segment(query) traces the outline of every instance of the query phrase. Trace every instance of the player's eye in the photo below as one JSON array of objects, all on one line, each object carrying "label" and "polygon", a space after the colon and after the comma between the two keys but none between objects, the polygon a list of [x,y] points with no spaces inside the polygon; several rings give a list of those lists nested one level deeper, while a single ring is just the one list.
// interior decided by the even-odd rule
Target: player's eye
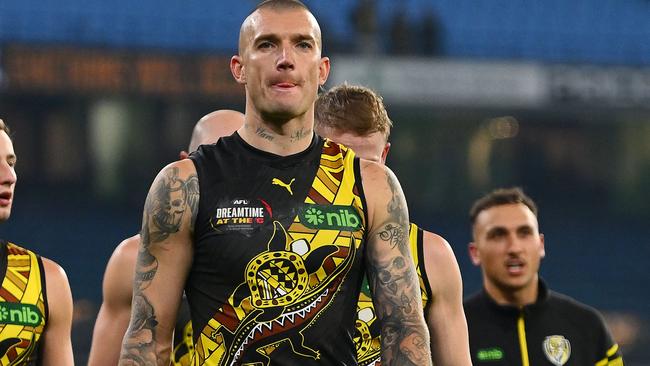
[{"label": "player's eye", "polygon": [[262,41],[264,42],[260,42],[257,47],[259,49],[268,49],[272,47],[273,47],[273,43],[269,41]]},{"label": "player's eye", "polygon": [[313,46],[310,42],[306,41],[302,41],[297,44],[298,49],[299,48],[304,49],[309,49],[313,48]]}]

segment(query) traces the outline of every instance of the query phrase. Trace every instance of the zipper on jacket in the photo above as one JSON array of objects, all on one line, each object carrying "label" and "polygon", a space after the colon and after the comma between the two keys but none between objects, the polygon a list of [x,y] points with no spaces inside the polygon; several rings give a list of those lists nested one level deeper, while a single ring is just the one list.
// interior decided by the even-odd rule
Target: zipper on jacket
[{"label": "zipper on jacket", "polygon": [[530,366],[529,362],[527,346],[526,337],[524,317],[524,312],[520,310],[519,318],[518,316],[517,323],[518,335],[521,355],[522,361],[522,366]]}]

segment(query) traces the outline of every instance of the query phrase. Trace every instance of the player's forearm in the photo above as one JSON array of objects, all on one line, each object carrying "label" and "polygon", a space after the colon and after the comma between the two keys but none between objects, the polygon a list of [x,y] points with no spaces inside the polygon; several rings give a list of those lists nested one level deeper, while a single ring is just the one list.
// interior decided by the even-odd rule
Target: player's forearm
[{"label": "player's forearm", "polygon": [[387,188],[386,192],[388,199],[384,204],[379,204],[374,212],[376,222],[382,223],[374,228],[368,238],[368,273],[378,318],[382,327],[382,365],[388,366],[397,365],[431,365],[430,340],[424,317],[418,279],[411,255],[408,239],[409,225],[407,205],[397,179],[390,171],[386,171]]},{"label": "player's forearm", "polygon": [[373,296],[381,326],[382,346],[382,365],[415,365],[419,366],[431,364],[430,342],[428,330],[424,318],[418,280],[408,246],[408,224],[400,220],[384,224],[381,230],[371,236],[371,248],[368,252],[369,261],[368,272],[373,292]]},{"label": "player's forearm", "polygon": [[128,329],[124,337],[119,365],[122,366],[130,366],[134,365],[143,366],[156,366],[160,365],[167,366],[169,365],[171,347],[169,342],[159,342],[157,337],[160,330],[156,317],[154,308],[144,294],[139,293],[134,295],[133,304],[134,309],[131,321]]},{"label": "player's forearm", "polygon": [[102,307],[97,318],[88,362],[88,366],[113,366],[118,363],[122,340],[128,326],[129,314],[125,316],[118,315],[114,316]]},{"label": "player's forearm", "polygon": [[382,326],[382,365],[431,365],[431,359],[429,335],[422,311],[420,294],[415,272],[408,259],[401,256],[396,256],[384,264],[375,267],[371,276],[374,297],[379,319]]},{"label": "player's forearm", "polygon": [[[129,326],[123,339],[119,365],[136,365],[140,366],[169,365],[170,346],[165,347],[166,342],[161,342],[162,346],[157,342],[161,335],[155,307],[145,291],[150,286],[158,271],[158,261],[149,251],[150,243],[143,241],[143,247],[139,252],[134,281],[134,291],[132,303],[132,313]],[[155,288],[148,290],[155,292]]]},{"label": "player's forearm", "polygon": [[440,316],[432,319],[427,319],[429,326],[431,341],[432,357],[435,365],[466,366],[471,366],[471,359],[469,349],[469,344],[467,326],[465,319],[464,314],[454,314],[450,312],[443,312]]}]

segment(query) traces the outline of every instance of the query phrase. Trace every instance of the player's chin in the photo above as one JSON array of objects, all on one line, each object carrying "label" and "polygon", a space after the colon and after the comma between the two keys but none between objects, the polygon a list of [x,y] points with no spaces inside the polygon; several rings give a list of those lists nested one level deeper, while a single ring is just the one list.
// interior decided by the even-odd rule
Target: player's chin
[{"label": "player's chin", "polygon": [[267,118],[271,120],[289,120],[306,113],[295,103],[288,102],[284,103],[279,102],[275,104],[264,113]]},{"label": "player's chin", "polygon": [[531,276],[524,275],[520,275],[516,276],[509,275],[501,281],[505,284],[505,285],[512,290],[520,290],[526,287],[530,284],[531,280]]},{"label": "player's chin", "polygon": [[0,212],[0,222],[3,222],[8,220],[10,216],[10,213],[6,213],[2,212],[1,214]]}]

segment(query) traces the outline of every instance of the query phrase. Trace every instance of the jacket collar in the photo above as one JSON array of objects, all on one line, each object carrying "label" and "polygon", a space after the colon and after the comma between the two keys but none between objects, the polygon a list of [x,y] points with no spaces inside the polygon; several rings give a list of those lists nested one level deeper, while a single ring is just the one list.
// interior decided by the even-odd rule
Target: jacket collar
[{"label": "jacket collar", "polygon": [[549,290],[544,280],[539,276],[538,287],[538,295],[536,300],[534,303],[523,306],[523,308],[513,305],[500,305],[490,296],[484,288],[481,292],[481,298],[487,303],[488,307],[496,311],[506,314],[511,314],[515,315],[521,312],[527,313],[543,306],[547,301],[549,297]]}]

